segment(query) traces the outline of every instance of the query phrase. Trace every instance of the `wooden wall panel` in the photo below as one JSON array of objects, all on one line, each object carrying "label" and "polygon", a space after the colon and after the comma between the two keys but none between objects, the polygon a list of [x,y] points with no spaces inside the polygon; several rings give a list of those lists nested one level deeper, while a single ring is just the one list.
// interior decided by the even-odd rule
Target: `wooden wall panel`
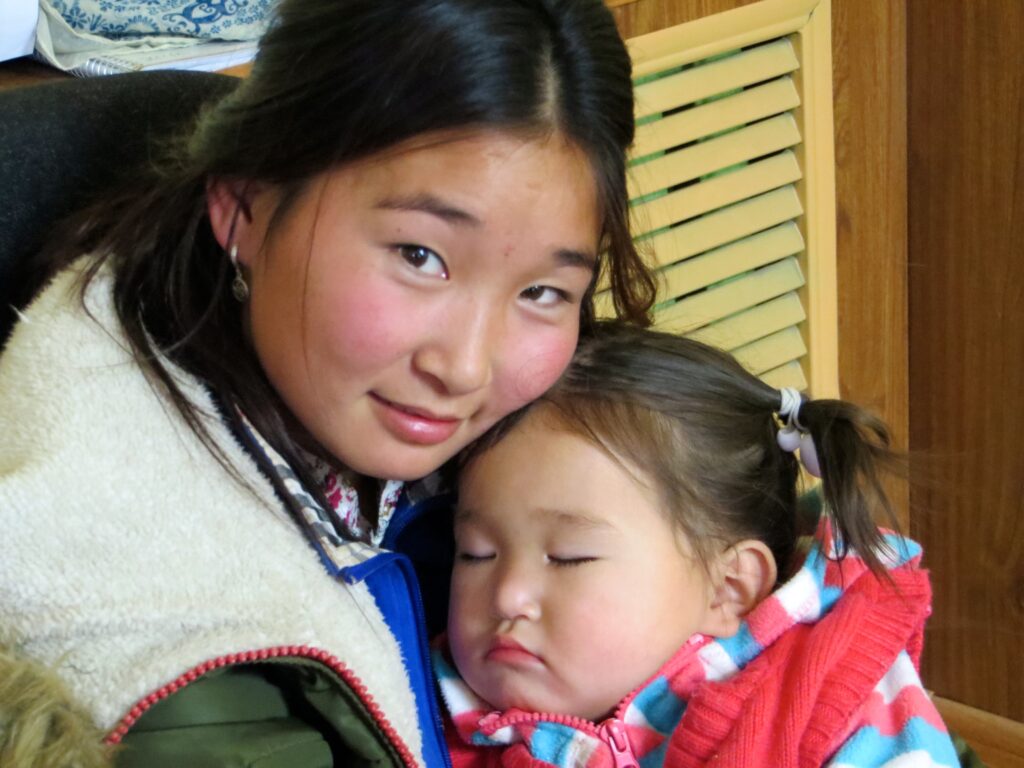
[{"label": "wooden wall panel", "polygon": [[924,544],[933,573],[935,605],[925,650],[925,679],[940,695],[1019,721],[1024,717],[1024,482],[1024,208],[1024,4],[1016,0],[910,0],[908,21],[909,101],[909,194],[911,357],[911,445],[942,460],[942,487],[914,492],[913,531]]},{"label": "wooden wall panel", "polygon": [[[896,446],[906,450],[909,441],[908,382],[906,99],[906,8],[900,0],[832,0],[833,74],[837,201],[837,278],[839,297],[839,361],[841,395],[875,411],[890,425]],[[908,525],[909,493],[904,483],[890,482],[886,485],[905,530]]]},{"label": "wooden wall panel", "polygon": [[[890,424],[898,447],[908,447],[908,423],[906,129],[906,4],[898,0],[832,0],[832,29],[837,205],[837,247],[840,385],[843,396],[872,408]],[[613,9],[625,38],[745,5],[751,0],[638,0]],[[888,488],[906,526],[908,497],[904,484],[891,483]]]}]

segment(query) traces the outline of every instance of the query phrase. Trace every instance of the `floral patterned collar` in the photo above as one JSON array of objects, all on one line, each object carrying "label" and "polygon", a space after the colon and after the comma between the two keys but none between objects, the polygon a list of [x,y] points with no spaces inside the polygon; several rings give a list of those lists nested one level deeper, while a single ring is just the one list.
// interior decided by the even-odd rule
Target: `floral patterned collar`
[{"label": "floral patterned collar", "polygon": [[357,492],[351,478],[312,455],[306,455],[329,501],[347,530],[340,531],[327,512],[300,481],[288,463],[259,432],[240,409],[236,408],[242,435],[252,453],[262,456],[264,469],[274,475],[278,492],[292,510],[296,520],[304,529],[326,568],[334,575],[341,575],[347,567],[371,559],[381,551],[379,547],[405,486],[401,481],[380,481],[382,486],[377,526],[373,526],[360,512]]},{"label": "floral patterned collar", "polygon": [[397,506],[404,485],[403,481],[391,480],[378,481],[380,489],[378,507],[377,522],[375,526],[361,512],[358,495],[355,485],[355,475],[350,470],[337,468],[319,457],[307,453],[305,456],[327,499],[340,519],[344,524],[352,538],[379,547]]}]

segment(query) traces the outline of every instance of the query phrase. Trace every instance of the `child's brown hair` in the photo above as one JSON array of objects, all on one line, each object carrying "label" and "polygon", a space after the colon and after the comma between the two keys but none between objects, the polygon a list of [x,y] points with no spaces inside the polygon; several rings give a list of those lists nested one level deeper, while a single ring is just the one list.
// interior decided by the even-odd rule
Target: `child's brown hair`
[{"label": "child's brown hair", "polygon": [[[641,481],[653,485],[675,522],[705,563],[715,543],[727,545],[751,537],[770,547],[782,578],[789,574],[798,537],[808,531],[799,511],[799,458],[778,444],[782,393],[748,372],[730,354],[686,338],[612,322],[600,324],[592,338],[582,340],[574,360],[558,383],[539,401],[561,427],[596,444],[626,466],[641,470]],[[881,556],[888,548],[874,521],[879,517],[893,528],[898,526],[879,479],[881,468],[895,463],[887,428],[877,417],[845,401],[801,399],[798,415],[800,428],[812,437],[822,477],[823,511],[832,526],[839,558],[852,548],[877,575],[884,572]],[[471,449],[466,461],[497,443],[514,422],[514,417],[498,427]]]}]

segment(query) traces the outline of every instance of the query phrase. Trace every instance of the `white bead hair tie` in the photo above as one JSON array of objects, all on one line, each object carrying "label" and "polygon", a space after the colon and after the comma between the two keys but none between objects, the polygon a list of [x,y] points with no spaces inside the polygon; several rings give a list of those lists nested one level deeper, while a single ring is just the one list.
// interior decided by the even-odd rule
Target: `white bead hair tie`
[{"label": "white bead hair tie", "polygon": [[816,477],[821,477],[820,465],[813,439],[810,434],[799,421],[799,413],[803,400],[800,394],[795,388],[785,387],[780,390],[780,405],[778,411],[779,417],[785,421],[784,425],[777,433],[777,443],[782,450],[793,453],[798,452],[798,458],[808,473]]}]

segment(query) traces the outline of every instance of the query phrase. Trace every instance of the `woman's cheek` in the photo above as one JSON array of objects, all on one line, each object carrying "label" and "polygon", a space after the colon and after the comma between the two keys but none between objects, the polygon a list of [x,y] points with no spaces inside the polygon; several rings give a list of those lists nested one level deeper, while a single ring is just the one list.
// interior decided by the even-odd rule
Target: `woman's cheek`
[{"label": "woman's cheek", "polygon": [[524,345],[519,358],[520,362],[511,380],[509,395],[514,404],[507,410],[510,412],[537,398],[553,385],[568,366],[576,347],[578,335],[575,330],[571,333],[557,333],[545,338],[539,343]]},{"label": "woman's cheek", "polygon": [[408,345],[409,328],[417,324],[403,321],[408,313],[396,312],[397,301],[402,298],[401,292],[388,285],[372,284],[362,286],[363,290],[352,290],[353,286],[346,286],[347,290],[323,297],[317,304],[319,317],[312,318],[312,332],[321,336],[332,356],[346,358],[361,367],[373,367],[391,359]]}]

